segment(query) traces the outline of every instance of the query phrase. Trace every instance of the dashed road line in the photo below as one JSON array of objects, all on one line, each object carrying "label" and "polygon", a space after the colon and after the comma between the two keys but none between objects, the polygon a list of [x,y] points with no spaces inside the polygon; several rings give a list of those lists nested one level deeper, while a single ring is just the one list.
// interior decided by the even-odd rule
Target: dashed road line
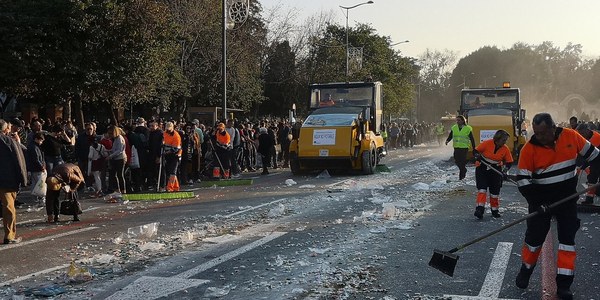
[{"label": "dashed road line", "polygon": [[223,216],[225,218],[230,218],[237,215],[254,210],[255,210],[262,207],[277,203],[287,200],[286,198],[282,199],[281,199],[266,203],[256,206],[245,209],[240,211]]},{"label": "dashed road line", "polygon": [[482,300],[499,299],[498,297],[500,293],[507,266],[509,261],[513,243],[500,242],[497,247],[489,269],[481,289],[477,296],[451,295],[444,295],[445,298],[450,298],[454,300]]},{"label": "dashed road line", "polygon": [[96,229],[99,227],[87,227],[80,229],[76,230],[62,233],[37,239],[29,240],[16,244],[11,244],[0,247],[0,251],[4,251],[6,250],[24,246],[36,243],[54,239],[79,233]]},{"label": "dashed road line", "polygon": [[288,232],[272,232],[272,233],[262,238],[223,255],[219,257],[213,259],[205,263],[183,272],[172,277],[179,278],[188,279],[215,266],[227,261],[251,250],[267,243],[286,234]]}]

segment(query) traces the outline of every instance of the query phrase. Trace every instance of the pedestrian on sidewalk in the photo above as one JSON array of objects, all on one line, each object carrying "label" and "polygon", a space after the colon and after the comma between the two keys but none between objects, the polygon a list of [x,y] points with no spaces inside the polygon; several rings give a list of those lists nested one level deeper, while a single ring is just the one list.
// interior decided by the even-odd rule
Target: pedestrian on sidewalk
[{"label": "pedestrian on sidewalk", "polygon": [[[499,172],[503,174],[512,166],[513,160],[510,150],[506,144],[509,137],[509,133],[503,130],[497,130],[492,139],[484,141],[473,150],[473,156],[477,159],[475,172],[476,184],[478,192],[476,200],[476,207],[474,215],[479,219],[483,218],[488,190],[489,188],[489,201],[493,218],[500,218],[499,207],[499,196],[504,176],[497,173]],[[485,162],[496,170],[494,170],[479,161]]]},{"label": "pedestrian on sidewalk", "polygon": [[23,152],[19,143],[13,138],[9,136],[10,132],[10,125],[5,121],[0,118],[0,200],[2,208],[2,214],[4,230],[4,244],[13,244],[18,243],[22,240],[16,237],[16,215],[15,202],[17,195],[17,191],[23,186],[27,186],[27,177],[26,164]]},{"label": "pedestrian on sidewalk", "polygon": [[[27,171],[31,173],[32,189],[33,191],[38,184],[39,180],[46,180],[45,171],[46,173],[46,166],[45,162],[44,155],[40,147],[44,140],[44,134],[40,132],[35,133],[31,144],[27,145],[28,150],[25,154],[26,160]],[[45,197],[42,195],[36,195],[37,200],[39,205],[41,206],[45,205]]]},{"label": "pedestrian on sidewalk", "polygon": [[268,169],[269,163],[271,159],[272,151],[271,151],[274,145],[274,141],[270,134],[268,133],[268,129],[264,127],[259,128],[258,147],[258,153],[261,155],[262,161],[263,172],[260,174],[265,175],[269,174]]},{"label": "pedestrian on sidewalk", "polygon": [[454,150],[454,157],[455,163],[459,169],[459,180],[463,180],[466,176],[467,168],[466,170],[467,156],[470,144],[472,149],[475,149],[475,143],[474,138],[472,132],[472,127],[466,124],[466,120],[464,116],[460,115],[456,117],[456,124],[453,125],[445,143],[447,145],[452,139]]},{"label": "pedestrian on sidewalk", "polygon": [[[519,159],[517,181],[520,193],[527,199],[529,213],[539,211],[542,206],[546,206],[577,193],[578,177],[575,172],[577,155],[581,155],[586,162],[593,163],[599,159],[599,150],[593,146],[573,129],[557,127],[550,114],[546,113],[538,113],[532,120],[534,134],[521,150]],[[558,231],[557,273],[556,277],[557,295],[559,299],[573,299],[573,295],[570,289],[574,279],[576,253],[575,242],[576,233],[580,227],[580,221],[577,215],[577,198],[573,199],[558,206],[547,213],[541,214],[527,220],[527,226],[521,258],[522,264],[516,279],[516,287],[523,289],[527,288],[531,276],[540,254],[542,245],[550,228],[552,218],[556,218]]]}]

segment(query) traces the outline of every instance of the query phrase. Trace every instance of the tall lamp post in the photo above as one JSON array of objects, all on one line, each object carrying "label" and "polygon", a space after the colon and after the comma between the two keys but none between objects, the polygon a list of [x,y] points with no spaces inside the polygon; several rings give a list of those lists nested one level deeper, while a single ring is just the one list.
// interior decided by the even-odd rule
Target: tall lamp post
[{"label": "tall lamp post", "polygon": [[465,88],[466,88],[466,78],[472,75],[476,75],[475,74],[473,71],[472,73],[465,75],[461,75],[463,79],[463,82],[462,87]]},{"label": "tall lamp post", "polygon": [[401,44],[405,43],[409,43],[410,41],[408,40],[404,40],[406,41],[402,41],[390,44],[389,47],[391,47]]},{"label": "tall lamp post", "polygon": [[363,5],[369,4],[373,4],[375,2],[373,1],[367,1],[369,2],[365,2],[357,4],[353,6],[345,7],[346,6],[341,6],[339,7],[346,10],[345,18],[346,16],[346,69],[345,76],[346,74],[346,79],[348,82],[349,72],[349,51],[348,30],[348,20],[349,10]]},{"label": "tall lamp post", "polygon": [[249,12],[249,0],[222,0],[222,73],[221,71],[222,79],[222,112],[223,122],[227,121],[227,82],[226,78],[227,56],[227,39],[226,32],[233,29],[236,23],[243,23],[247,19]]}]

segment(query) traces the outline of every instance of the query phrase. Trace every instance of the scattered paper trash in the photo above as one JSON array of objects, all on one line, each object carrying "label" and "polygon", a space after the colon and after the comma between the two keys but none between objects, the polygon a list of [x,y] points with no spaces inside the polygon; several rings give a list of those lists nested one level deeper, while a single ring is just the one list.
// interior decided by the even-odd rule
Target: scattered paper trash
[{"label": "scattered paper trash", "polygon": [[81,283],[86,282],[92,280],[93,276],[89,269],[77,266],[73,260],[70,265],[69,269],[66,274],[65,282],[72,283]]},{"label": "scattered paper trash", "polygon": [[195,238],[195,235],[193,231],[191,231],[187,230],[189,231],[184,232],[181,237],[181,241],[186,244],[193,243]]},{"label": "scattered paper trash", "polygon": [[285,182],[286,185],[289,186],[295,185],[298,183],[296,182],[292,179],[287,179]]},{"label": "scattered paper trash", "polygon": [[114,255],[106,254],[97,254],[99,255],[95,255],[93,259],[95,263],[103,265],[111,263],[114,259],[115,261],[115,257]]},{"label": "scattered paper trash", "polygon": [[123,202],[123,197],[121,193],[116,192],[107,195],[103,198],[105,202],[110,203],[119,203]]},{"label": "scattered paper trash", "polygon": [[267,216],[271,218],[278,217],[284,215],[285,211],[285,207],[284,205],[280,203],[275,207],[270,210],[267,215]]},{"label": "scattered paper trash", "polygon": [[303,185],[299,186],[299,188],[304,189],[309,189],[314,188],[317,186],[310,184],[305,184],[307,185]]},{"label": "scattered paper trash", "polygon": [[324,179],[331,178],[331,176],[328,171],[327,169],[324,170],[315,178],[320,179]]},{"label": "scattered paper trash", "polygon": [[331,248],[310,248],[309,246],[308,250],[312,252],[310,253],[319,254],[323,254],[331,250]]},{"label": "scattered paper trash", "polygon": [[118,236],[112,239],[112,243],[116,244],[120,244],[127,238],[125,234],[124,235],[123,233]]},{"label": "scattered paper trash", "polygon": [[53,297],[57,296],[66,292],[66,289],[56,284],[53,284],[45,286],[30,289],[25,291],[25,295],[30,295],[38,297]]},{"label": "scattered paper trash", "polygon": [[129,228],[127,232],[128,238],[133,239],[147,240],[151,238],[157,234],[159,222],[156,222],[152,223]]},{"label": "scattered paper trash", "polygon": [[381,233],[386,233],[387,231],[386,227],[376,227],[378,228],[374,228],[370,230],[370,233],[378,234]]},{"label": "scattered paper trash", "polygon": [[438,181],[434,181],[429,185],[434,188],[439,188],[443,187],[447,185],[447,181],[445,180],[436,180]]},{"label": "scattered paper trash", "polygon": [[142,251],[158,251],[162,249],[165,245],[161,243],[151,242],[147,242],[149,243],[145,243],[139,246],[139,249]]},{"label": "scattered paper trash", "polygon": [[430,186],[427,184],[420,182],[419,183],[413,184],[412,187],[413,189],[418,190],[422,190],[426,191],[430,189]]},{"label": "scattered paper trash", "polygon": [[229,294],[229,293],[233,288],[229,286],[231,285],[226,285],[221,288],[217,287],[211,287],[207,288],[205,292],[203,297],[208,298],[216,298],[223,297]]},{"label": "scattered paper trash", "polygon": [[382,217],[385,219],[394,219],[397,213],[397,209],[393,203],[385,203],[383,204]]}]

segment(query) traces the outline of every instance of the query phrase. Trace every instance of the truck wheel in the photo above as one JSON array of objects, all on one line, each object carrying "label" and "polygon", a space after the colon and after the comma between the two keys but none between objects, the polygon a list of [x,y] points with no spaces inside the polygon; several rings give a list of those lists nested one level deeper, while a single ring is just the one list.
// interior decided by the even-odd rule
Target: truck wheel
[{"label": "truck wheel", "polygon": [[362,173],[366,175],[369,175],[374,173],[376,161],[376,156],[371,149],[366,151],[363,151],[362,156]]},{"label": "truck wheel", "polygon": [[301,171],[300,170],[300,165],[297,155],[293,155],[290,155],[290,169],[292,174],[295,175],[299,175]]}]

